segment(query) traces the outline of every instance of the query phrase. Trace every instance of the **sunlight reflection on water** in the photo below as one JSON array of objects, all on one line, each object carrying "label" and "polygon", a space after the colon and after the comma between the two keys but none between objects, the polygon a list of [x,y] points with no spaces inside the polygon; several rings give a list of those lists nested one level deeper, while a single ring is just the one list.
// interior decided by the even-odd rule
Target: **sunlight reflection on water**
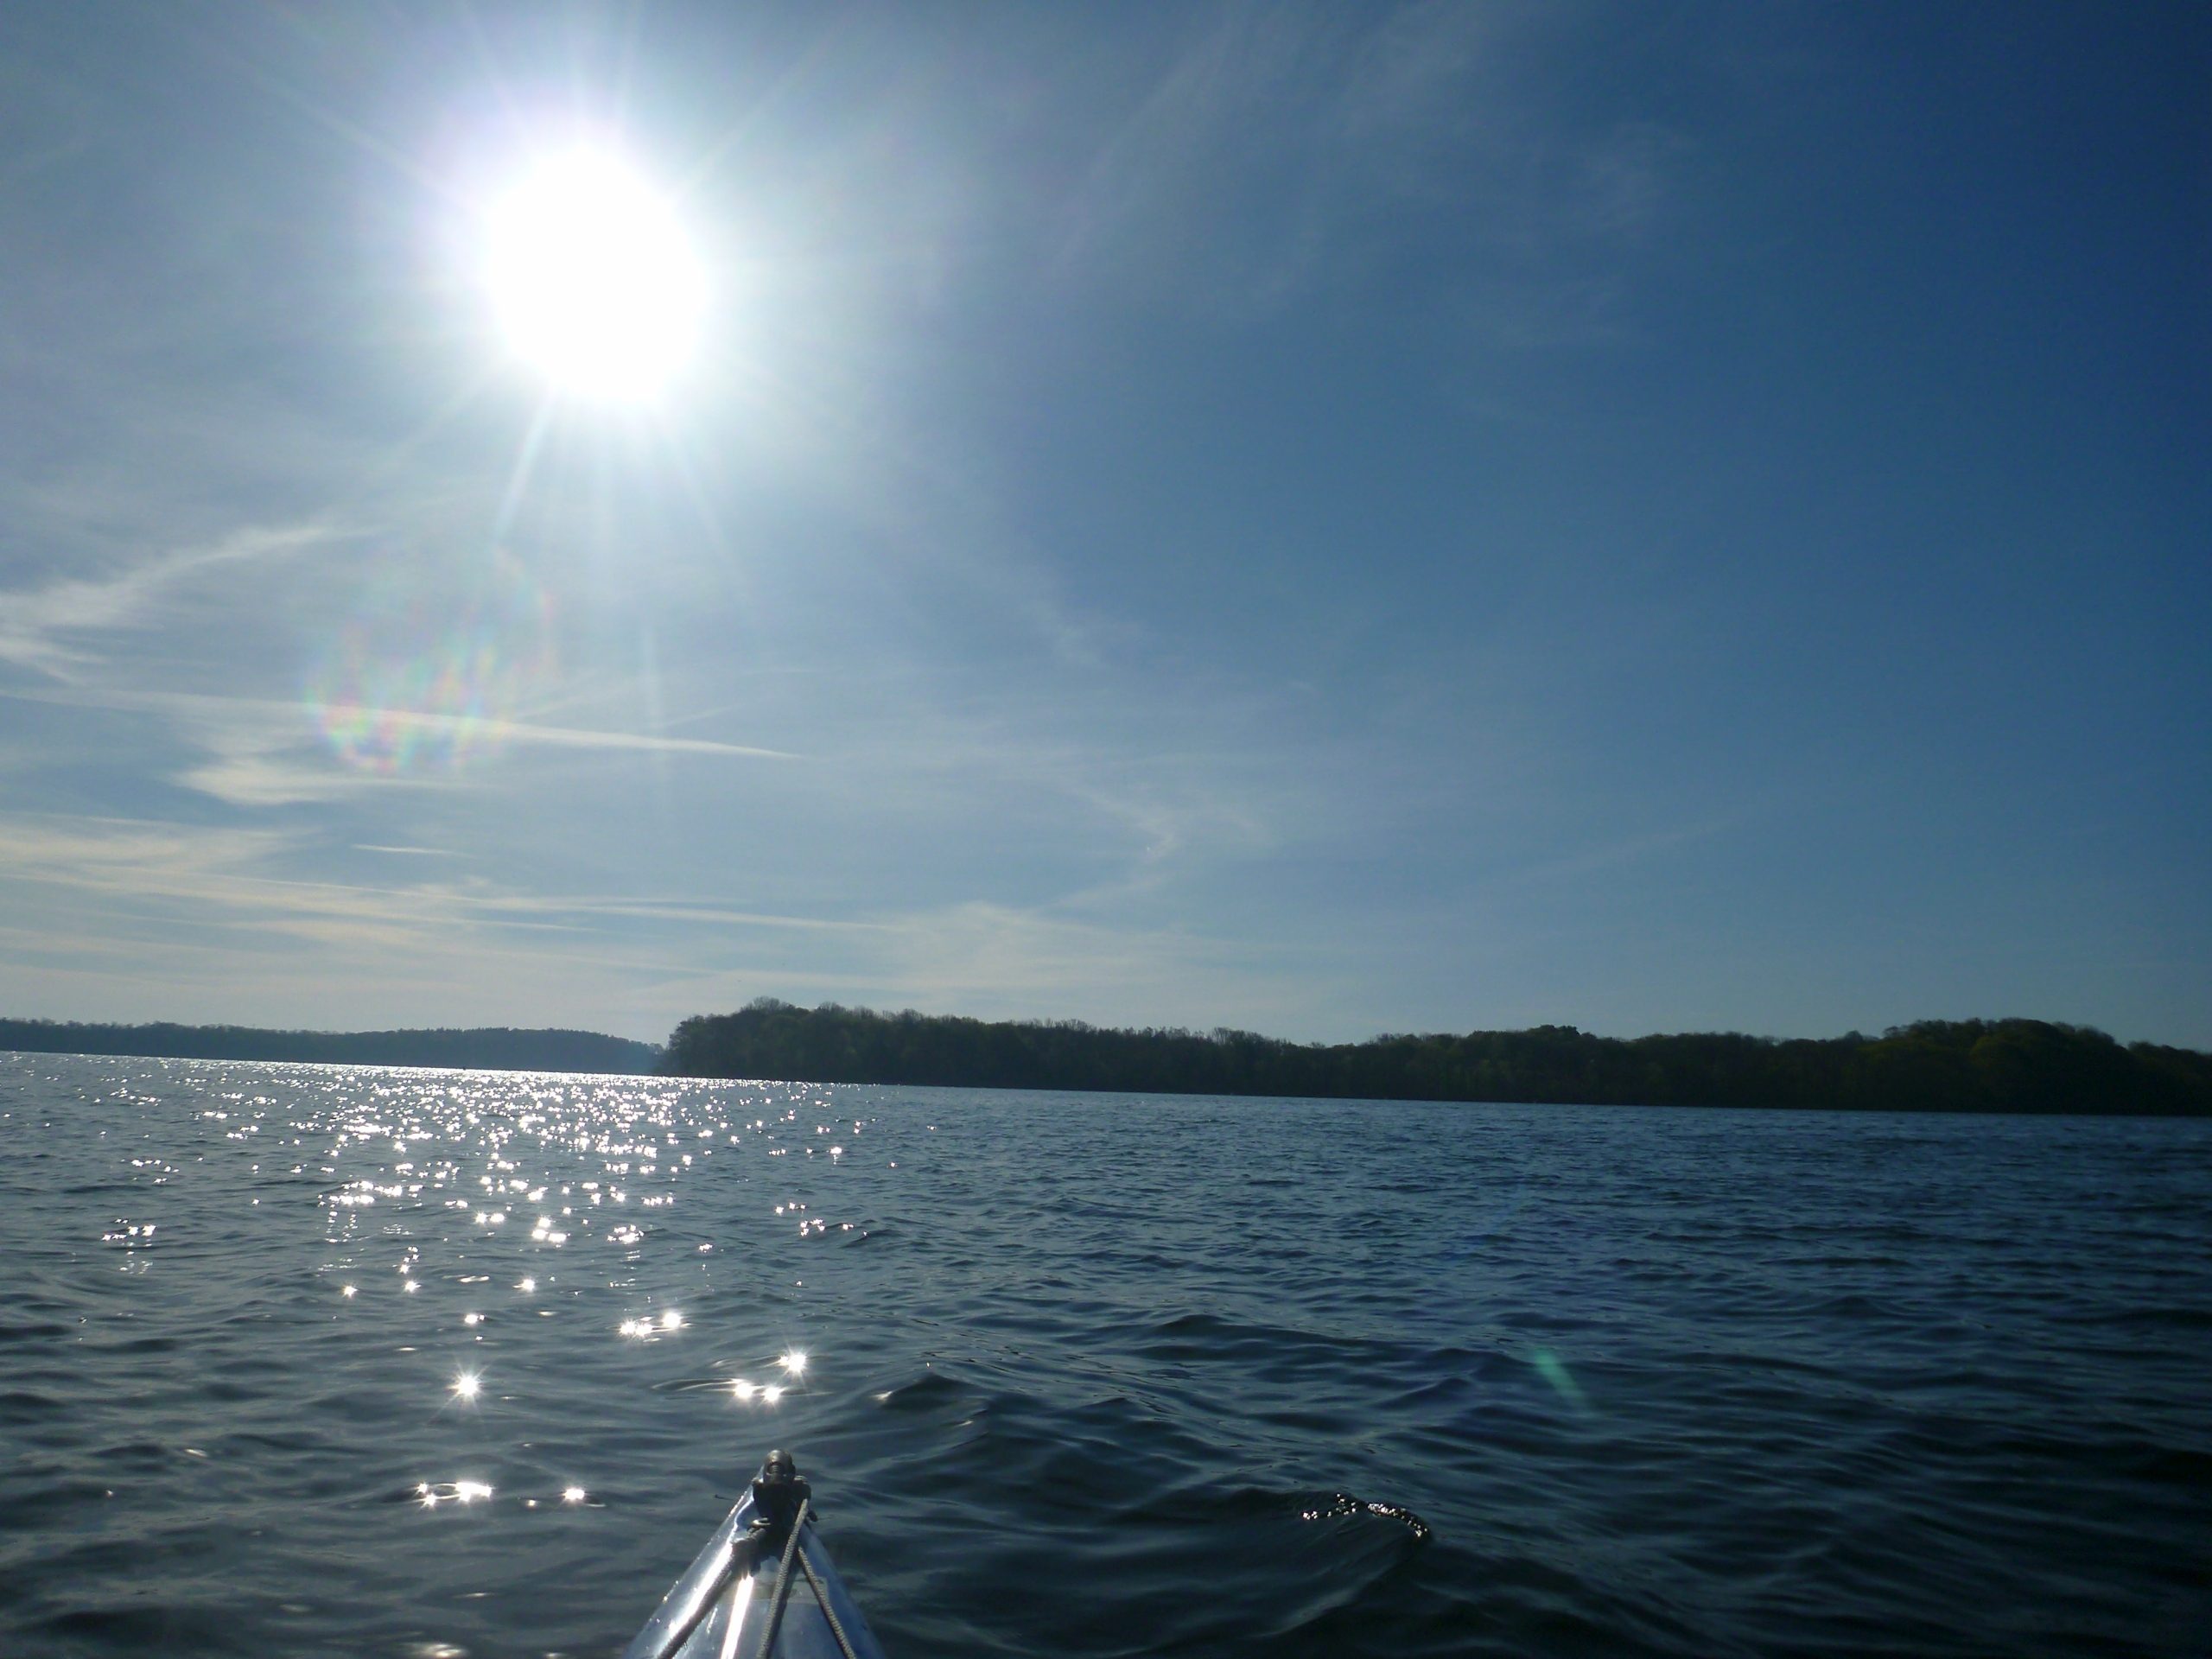
[{"label": "sunlight reflection on water", "polygon": [[[577,1086],[575,1080],[528,1075],[367,1073],[330,1077],[334,1110],[276,1112],[273,1098],[253,1121],[302,1148],[302,1173],[321,1180],[327,1274],[356,1274],[363,1266],[385,1265],[407,1293],[436,1297],[447,1312],[438,1329],[504,1355],[515,1338],[481,1306],[448,1299],[504,1281],[522,1298],[550,1299],[538,1316],[569,1322],[582,1310],[610,1301],[627,1305],[604,1328],[632,1350],[704,1343],[732,1402],[779,1408],[794,1383],[811,1373],[811,1349],[784,1342],[760,1361],[757,1334],[731,1328],[726,1313],[751,1300],[717,1294],[715,1238],[697,1236],[702,1225],[719,1235],[772,1217],[804,1217],[798,1230],[802,1240],[821,1240],[831,1218],[816,1213],[835,1193],[819,1189],[795,1197],[786,1178],[747,1177],[742,1160],[786,1152],[820,1128],[796,1106],[764,1114],[760,1090],[735,1098],[649,1078]],[[471,1408],[529,1410],[541,1365],[509,1362],[495,1406],[479,1363],[454,1368],[442,1383],[448,1403]],[[463,1507],[490,1498],[490,1484],[474,1478],[424,1486],[425,1507]],[[716,1169],[712,1217],[686,1220],[688,1184]],[[674,1294],[687,1281],[690,1298],[724,1312],[703,1328]],[[772,1367],[786,1381],[761,1382],[735,1373],[749,1347],[753,1363]],[[683,1144],[715,1143],[720,1166],[671,1152]],[[522,1235],[505,1227],[516,1205],[532,1206],[533,1224]],[[839,1236],[866,1236],[866,1217],[838,1222]],[[728,1266],[742,1284],[753,1270],[742,1251]],[[365,1300],[362,1283],[350,1277],[341,1289],[348,1302]],[[359,1084],[372,1080],[373,1110],[361,1110]],[[581,1503],[584,1485],[563,1488],[562,1503]],[[405,1325],[436,1350],[438,1332]],[[855,1139],[868,1127],[865,1116],[849,1120]],[[365,1314],[381,1324],[390,1314],[374,1308]]]},{"label": "sunlight reflection on water", "polygon": [[826,1538],[899,1655],[1052,1650],[1072,1619],[1128,1651],[1510,1654],[1570,1644],[1665,1654],[1852,1649],[1875,1620],[1915,1651],[1965,1655],[2055,1629],[2112,1650],[2177,1649],[2202,1627],[2183,1585],[2201,1524],[2212,1141],[2204,1125],[1878,1122],[1801,1116],[1073,1097],[18,1057],[0,1084],[0,1224],[8,1232],[0,1433],[0,1651],[576,1652],[618,1649],[772,1440],[795,1446],[832,1510]]}]

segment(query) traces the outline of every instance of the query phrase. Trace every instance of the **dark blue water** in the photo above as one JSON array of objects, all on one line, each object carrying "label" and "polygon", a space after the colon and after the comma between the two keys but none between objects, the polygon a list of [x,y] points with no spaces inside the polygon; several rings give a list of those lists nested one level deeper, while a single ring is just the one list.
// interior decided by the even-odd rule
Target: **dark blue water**
[{"label": "dark blue water", "polygon": [[0,1056],[0,1653],[604,1655],[634,1632],[772,1443],[792,1446],[817,1485],[827,1541],[894,1659],[997,1654],[1974,1654],[2202,1652],[2212,1611],[2212,1122],[1919,1117],[993,1094]]}]

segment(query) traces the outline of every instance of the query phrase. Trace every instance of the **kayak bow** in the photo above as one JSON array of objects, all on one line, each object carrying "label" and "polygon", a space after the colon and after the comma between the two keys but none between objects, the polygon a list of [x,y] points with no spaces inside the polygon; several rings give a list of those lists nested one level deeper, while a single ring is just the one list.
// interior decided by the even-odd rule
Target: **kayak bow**
[{"label": "kayak bow", "polygon": [[886,1659],[849,1594],[816,1533],[809,1489],[787,1452],[772,1451],[753,1483],[628,1648],[623,1659]]}]

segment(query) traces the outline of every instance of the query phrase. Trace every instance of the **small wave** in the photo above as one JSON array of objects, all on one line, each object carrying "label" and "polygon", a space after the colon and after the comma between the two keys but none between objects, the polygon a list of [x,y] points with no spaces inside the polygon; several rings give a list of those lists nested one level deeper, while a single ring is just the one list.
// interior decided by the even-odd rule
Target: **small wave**
[{"label": "small wave", "polygon": [[912,1412],[931,1409],[940,1404],[968,1397],[969,1390],[962,1384],[934,1369],[912,1380],[875,1393],[873,1397],[876,1404],[893,1412]]},{"label": "small wave", "polygon": [[1422,1518],[1407,1507],[1359,1498],[1339,1491],[1299,1511],[1299,1519],[1307,1522],[1328,1521],[1357,1516],[1372,1516],[1397,1522],[1406,1527],[1416,1542],[1427,1542],[1431,1536],[1431,1529]]}]

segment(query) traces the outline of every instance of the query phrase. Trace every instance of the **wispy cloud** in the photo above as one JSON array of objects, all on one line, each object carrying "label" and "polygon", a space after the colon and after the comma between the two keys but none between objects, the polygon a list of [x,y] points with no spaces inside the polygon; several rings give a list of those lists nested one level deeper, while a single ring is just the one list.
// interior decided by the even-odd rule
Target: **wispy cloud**
[{"label": "wispy cloud", "polygon": [[696,969],[654,986],[650,995],[672,1022],[690,1014],[725,1011],[762,994],[829,996],[888,1010],[908,1007],[995,1018],[1085,1018],[1129,1025],[1268,1024],[1305,1009],[1319,982],[1326,995],[1331,965],[1298,953],[1225,940],[1197,930],[1077,918],[1048,908],[971,901],[886,914],[809,936],[814,944],[798,948],[768,941],[698,955]]},{"label": "wispy cloud", "polygon": [[808,932],[878,933],[894,931],[894,925],[876,921],[775,914],[673,899],[538,896],[478,899],[470,900],[488,911],[676,922],[703,929],[761,929]]},{"label": "wispy cloud", "polygon": [[312,846],[300,833],[59,816],[21,815],[0,819],[0,882],[35,887],[49,900],[57,889],[99,896],[109,925],[130,918],[131,904],[149,925],[279,931],[327,943],[393,949],[455,948],[487,929],[574,931],[578,925],[491,887],[433,883],[377,885],[302,878],[282,873]]},{"label": "wispy cloud", "polygon": [[[333,801],[380,789],[442,787],[460,781],[456,774],[433,770],[403,772],[355,771],[331,754],[320,736],[321,709],[308,702],[190,692],[86,686],[0,693],[0,697],[84,709],[156,715],[164,718],[202,757],[172,772],[172,781],[237,806],[256,807]],[[699,756],[742,760],[796,760],[791,752],[702,738],[537,723],[526,719],[493,719],[403,709],[347,709],[350,718],[372,723],[382,730],[467,742],[487,750],[534,747],[572,751]]]},{"label": "wispy cloud", "polygon": [[[0,817],[0,906],[21,923],[0,931],[10,946],[0,961],[0,1003],[22,1013],[67,1012],[80,992],[57,988],[75,984],[105,990],[99,1017],[238,1019],[339,1028],[368,1023],[512,1022],[524,1007],[535,1020],[607,1026],[617,1013],[641,1036],[664,1033],[658,1008],[635,1014],[622,1006],[633,987],[680,979],[694,964],[574,921],[504,908],[501,891],[487,884],[354,884],[284,874],[315,855],[311,839],[296,834],[27,813]],[[588,931],[595,936],[581,957],[571,941]]]},{"label": "wispy cloud", "polygon": [[902,919],[888,966],[920,994],[938,1003],[983,996],[1003,1002],[1016,996],[1033,1007],[1065,1006],[1080,986],[1109,991],[1117,1001],[1139,989],[1189,979],[1192,969],[1249,953],[1176,930],[1116,927],[1062,917],[1032,908],[977,900]]},{"label": "wispy cloud", "polygon": [[188,581],[217,568],[251,561],[292,556],[341,538],[342,532],[328,524],[314,521],[290,525],[246,527],[209,544],[165,551],[101,578],[65,578],[26,592],[0,595],[0,661],[12,662],[57,681],[73,683],[103,655],[90,649],[88,635],[161,626],[160,601]]},{"label": "wispy cloud", "polygon": [[1312,289],[1372,278],[1416,245],[1431,251],[1447,237],[1463,311],[1484,343],[1526,349],[1618,339],[1629,275],[1615,268],[1624,253],[1664,223],[1690,152],[1681,135],[1653,117],[1580,111],[1531,67],[1549,54],[1577,51],[1573,24],[1553,12],[1433,2],[1355,12],[1285,6],[1228,6],[1206,12],[1101,144],[1067,207],[1055,266],[1061,276],[1099,270],[1212,312],[1271,314]]},{"label": "wispy cloud", "polygon": [[[182,997],[250,985],[267,1002],[271,950],[283,944],[297,984],[343,983],[348,998],[409,964],[479,996],[524,973],[562,982],[564,999],[595,993],[625,1007],[633,1028],[664,1029],[682,1015],[734,1006],[764,991],[817,993],[885,1005],[1039,1017],[1083,1012],[1109,1019],[1159,1023],[1192,1019],[1260,1022],[1306,991],[1282,951],[1224,942],[1192,930],[1077,917],[1044,907],[967,901],[841,917],[765,912],[664,897],[519,891],[485,880],[374,884],[302,879],[283,873],[312,849],[299,834],[34,815],[0,817],[0,891],[39,897],[17,911],[82,918],[82,929],[22,930],[26,952],[54,962],[129,965],[128,982]],[[553,940],[591,937],[586,972],[573,947]],[[346,1023],[344,1002],[320,1016],[322,1023]]]}]

